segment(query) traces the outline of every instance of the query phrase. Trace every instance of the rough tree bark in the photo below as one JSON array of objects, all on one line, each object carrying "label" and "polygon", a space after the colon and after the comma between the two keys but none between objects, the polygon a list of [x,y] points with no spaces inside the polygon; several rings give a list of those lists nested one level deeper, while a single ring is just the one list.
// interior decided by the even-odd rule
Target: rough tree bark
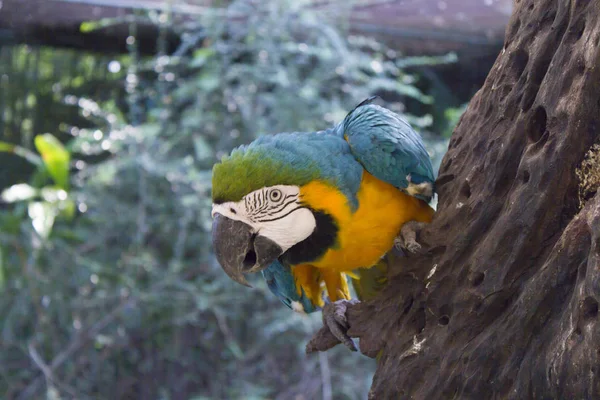
[{"label": "rough tree bark", "polygon": [[[419,234],[426,253],[404,259],[379,299],[348,307],[349,334],[359,339],[362,353],[380,357],[371,392],[371,398],[460,399],[524,398],[547,399],[600,399],[600,319],[597,306],[600,299],[600,193],[579,209],[577,168],[600,134],[600,2],[593,0],[516,0],[503,48],[481,90],[475,95],[453,134],[448,151],[442,163],[438,179],[439,203],[433,222]],[[325,348],[330,338],[323,329],[318,334]]]}]

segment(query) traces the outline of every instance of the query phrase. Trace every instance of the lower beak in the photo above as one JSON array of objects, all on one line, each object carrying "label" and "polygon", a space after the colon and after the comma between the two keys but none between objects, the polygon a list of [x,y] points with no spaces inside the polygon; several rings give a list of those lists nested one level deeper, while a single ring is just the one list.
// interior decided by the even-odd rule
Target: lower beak
[{"label": "lower beak", "polygon": [[216,212],[214,218],[212,228],[212,242],[216,257],[219,263],[227,275],[233,280],[243,285],[251,287],[245,278],[244,274],[261,271],[266,268],[283,253],[283,249],[273,241],[263,236],[255,234],[251,226],[243,222],[234,220],[226,217]]}]

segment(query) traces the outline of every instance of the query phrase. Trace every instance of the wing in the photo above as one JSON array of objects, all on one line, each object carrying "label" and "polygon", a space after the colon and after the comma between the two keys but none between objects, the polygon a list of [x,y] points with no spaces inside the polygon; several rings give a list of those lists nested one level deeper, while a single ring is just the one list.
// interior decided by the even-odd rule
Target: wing
[{"label": "wing", "polygon": [[301,287],[299,294],[296,283],[296,278],[292,272],[292,268],[276,260],[268,267],[262,271],[263,277],[265,278],[267,285],[271,292],[277,296],[283,304],[295,311],[300,312],[311,313],[320,309],[319,305],[312,301],[306,291],[311,290],[308,288],[305,289]]},{"label": "wing", "polygon": [[368,268],[360,268],[353,271],[351,282],[359,300],[362,301],[367,301],[373,299],[383,288],[387,282],[387,275],[388,265],[386,260],[382,258],[379,262],[372,267]]},{"label": "wing", "polygon": [[353,271],[352,275],[352,285],[360,301],[365,301],[372,300],[384,288],[388,281],[388,270],[397,266],[400,259],[405,257],[402,251],[399,251],[395,248],[393,248],[373,266],[370,268],[360,268]]},{"label": "wing", "polygon": [[370,103],[373,97],[360,104],[346,116],[344,120],[336,127],[335,133],[343,136],[350,146],[353,156],[361,163],[365,170],[377,178],[426,201],[430,200],[434,190],[434,174],[430,158],[424,146],[421,136],[413,130],[411,126],[397,114],[387,109]]}]

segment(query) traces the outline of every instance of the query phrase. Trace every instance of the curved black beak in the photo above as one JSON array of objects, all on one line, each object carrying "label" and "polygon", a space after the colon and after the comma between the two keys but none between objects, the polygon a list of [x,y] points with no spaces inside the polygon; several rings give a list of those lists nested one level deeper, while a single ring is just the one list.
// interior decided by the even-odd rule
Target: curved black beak
[{"label": "curved black beak", "polygon": [[212,231],[212,242],[216,257],[219,263],[227,275],[233,280],[243,285],[251,287],[243,275],[246,273],[258,272],[266,268],[283,253],[283,249],[273,241],[263,236],[255,234],[250,226],[243,222],[230,219],[216,212],[213,220]]}]

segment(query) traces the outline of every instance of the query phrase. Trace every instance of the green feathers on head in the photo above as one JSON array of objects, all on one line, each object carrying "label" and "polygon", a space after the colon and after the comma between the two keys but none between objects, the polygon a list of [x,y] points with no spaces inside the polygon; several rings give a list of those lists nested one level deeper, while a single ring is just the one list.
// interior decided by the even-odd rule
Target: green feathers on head
[{"label": "green feathers on head", "polygon": [[219,203],[241,200],[246,194],[262,188],[277,185],[289,185],[302,186],[314,180],[322,180],[339,188],[352,200],[357,192],[362,174],[362,168],[353,158],[345,141],[333,135],[325,133],[300,133],[296,132],[262,136],[248,145],[241,146],[213,166],[212,181],[212,203]]},{"label": "green feathers on head", "polygon": [[264,187],[279,185],[292,185],[301,186],[318,177],[318,171],[316,166],[311,164],[308,160],[299,160],[295,153],[284,148],[274,140],[275,136],[263,136],[248,145],[237,148],[228,156],[223,157],[220,163],[214,164],[212,178],[212,198],[214,203],[218,203],[241,200],[246,194]]}]

